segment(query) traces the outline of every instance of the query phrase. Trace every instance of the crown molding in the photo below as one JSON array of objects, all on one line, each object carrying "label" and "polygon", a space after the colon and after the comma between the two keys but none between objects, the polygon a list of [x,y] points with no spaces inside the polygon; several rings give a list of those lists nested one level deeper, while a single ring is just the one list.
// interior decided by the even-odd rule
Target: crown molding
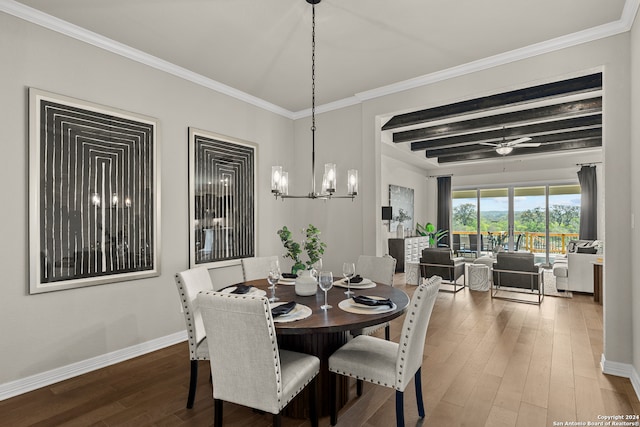
[{"label": "crown molding", "polygon": [[[640,0],[626,0],[621,18],[614,22],[535,44],[454,67],[370,90],[357,93],[353,96],[315,107],[318,113],[333,111],[369,100],[389,95],[521,60],[626,32],[630,30],[634,22],[640,4]],[[105,37],[12,0],[0,0],[0,10],[17,17],[100,48],[187,80],[199,85],[293,120],[311,116],[311,108],[293,112],[229,86]]]},{"label": "crown molding", "polygon": [[24,20],[78,40],[173,75],[207,88],[245,102],[276,114],[292,119],[294,113],[281,107],[259,98],[161,59],[83,28],[47,14],[25,5],[12,0],[0,0],[0,10]]}]

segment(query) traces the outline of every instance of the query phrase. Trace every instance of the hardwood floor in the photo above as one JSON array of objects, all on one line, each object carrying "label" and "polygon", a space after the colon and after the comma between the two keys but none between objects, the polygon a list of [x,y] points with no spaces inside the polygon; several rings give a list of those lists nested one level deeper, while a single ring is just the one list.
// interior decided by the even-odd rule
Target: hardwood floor
[{"label": "hardwood floor", "polygon": [[[628,379],[602,374],[599,366],[602,349],[602,306],[595,304],[590,296],[575,294],[573,299],[546,297],[540,306],[490,299],[489,292],[474,292],[466,289],[456,294],[439,293],[430,323],[425,348],[422,372],[426,417],[422,423],[418,418],[413,385],[407,388],[405,399],[405,418],[408,426],[419,425],[443,427],[455,426],[526,427],[552,426],[554,421],[597,421],[597,415],[640,414],[640,404]],[[0,402],[0,424],[8,426],[213,426],[213,403],[207,363],[201,362],[198,388],[194,409],[185,409],[189,373],[189,365],[186,342],[147,355]],[[395,395],[393,390],[365,383],[363,396],[356,399],[354,383],[350,401],[339,415],[339,426],[387,427],[395,425]],[[269,426],[273,418],[233,404],[225,404],[224,426]],[[309,426],[309,421],[283,418],[283,426]],[[392,323],[392,339],[396,342],[402,326],[402,317]],[[402,285],[403,275],[396,275],[397,285],[411,294],[415,287]],[[320,420],[320,426],[329,426],[326,416]]]}]

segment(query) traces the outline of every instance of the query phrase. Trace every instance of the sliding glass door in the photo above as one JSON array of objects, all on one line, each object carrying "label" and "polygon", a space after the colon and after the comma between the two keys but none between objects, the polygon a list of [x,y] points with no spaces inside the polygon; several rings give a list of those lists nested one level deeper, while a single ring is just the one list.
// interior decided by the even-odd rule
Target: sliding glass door
[{"label": "sliding glass door", "polygon": [[[577,239],[579,227],[580,193],[580,185],[535,185],[537,186],[468,189],[453,191],[453,213],[452,228],[454,245],[452,249],[466,256],[479,256],[502,250],[531,252],[536,254],[536,263],[552,264],[556,255],[565,253],[567,243],[572,239]],[[459,241],[459,249],[455,244]]]}]

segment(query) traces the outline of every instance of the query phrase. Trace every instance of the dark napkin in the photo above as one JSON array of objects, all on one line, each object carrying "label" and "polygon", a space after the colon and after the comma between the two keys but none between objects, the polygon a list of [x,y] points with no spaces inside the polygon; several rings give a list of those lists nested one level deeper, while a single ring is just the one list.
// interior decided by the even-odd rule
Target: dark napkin
[{"label": "dark napkin", "polygon": [[278,306],[271,309],[272,315],[272,317],[275,317],[287,314],[292,310],[294,309],[296,305],[296,301],[292,301]]},{"label": "dark napkin", "polygon": [[372,297],[358,295],[353,297],[353,301],[357,303],[369,306],[386,306],[393,307],[393,302],[389,299],[382,299],[382,300],[371,298]]},{"label": "dark napkin", "polygon": [[[350,279],[350,283],[358,283],[362,282],[363,278],[359,275],[356,275]],[[345,279],[345,283],[347,283],[347,281],[349,280]]]},{"label": "dark napkin", "polygon": [[286,279],[296,279],[298,277],[297,274],[289,273],[282,273],[281,276]]},{"label": "dark napkin", "polygon": [[236,294],[245,294],[249,292],[250,292],[253,287],[254,286],[240,284],[238,285],[236,285],[236,289],[235,289],[229,293]]}]

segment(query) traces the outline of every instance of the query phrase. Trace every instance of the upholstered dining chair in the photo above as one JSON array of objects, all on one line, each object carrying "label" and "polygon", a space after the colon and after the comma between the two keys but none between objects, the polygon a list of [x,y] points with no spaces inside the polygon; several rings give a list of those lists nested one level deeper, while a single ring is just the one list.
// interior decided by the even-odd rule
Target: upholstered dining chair
[{"label": "upholstered dining chair", "polygon": [[[369,279],[378,284],[393,286],[393,280],[396,264],[396,259],[388,255],[380,257],[364,255],[360,255],[356,264],[356,274]],[[390,327],[388,322],[382,324],[364,328],[361,330],[351,331],[351,335],[355,336],[361,334],[370,335],[383,327],[385,328],[385,339],[390,340]]]},{"label": "upholstered dining chair", "polygon": [[216,362],[211,364],[214,404],[214,427],[221,427],[223,418],[223,400],[274,414],[273,427],[281,426],[280,412],[305,386],[310,385],[310,396],[309,409],[312,426],[317,427],[318,423],[316,408],[316,378],[321,364],[317,357],[301,353],[279,349],[276,336],[276,331],[267,297],[230,294],[215,292],[204,292],[199,294],[198,301],[203,318],[210,355]]},{"label": "upholstered dining chair", "polygon": [[336,374],[343,375],[396,389],[396,419],[398,427],[404,426],[404,391],[413,376],[414,378],[419,417],[425,418],[421,384],[421,368],[424,348],[429,321],[442,280],[439,276],[434,276],[418,286],[413,295],[404,320],[400,342],[396,343],[365,335],[355,337],[331,355],[328,362],[331,374],[331,425],[335,425],[337,421],[336,400]]},{"label": "upholstered dining chair", "polygon": [[204,327],[200,313],[197,307],[196,298],[198,293],[202,291],[210,291],[215,289],[208,271],[205,267],[199,267],[180,272],[175,275],[175,279],[181,302],[187,330],[190,361],[190,380],[187,404],[187,408],[192,408],[194,401],[196,391],[198,372],[198,360],[210,360],[206,339]]},{"label": "upholstered dining chair", "polygon": [[266,257],[261,257],[243,258],[241,259],[244,281],[247,281],[267,278],[272,264],[278,262],[278,256],[270,256]]}]

